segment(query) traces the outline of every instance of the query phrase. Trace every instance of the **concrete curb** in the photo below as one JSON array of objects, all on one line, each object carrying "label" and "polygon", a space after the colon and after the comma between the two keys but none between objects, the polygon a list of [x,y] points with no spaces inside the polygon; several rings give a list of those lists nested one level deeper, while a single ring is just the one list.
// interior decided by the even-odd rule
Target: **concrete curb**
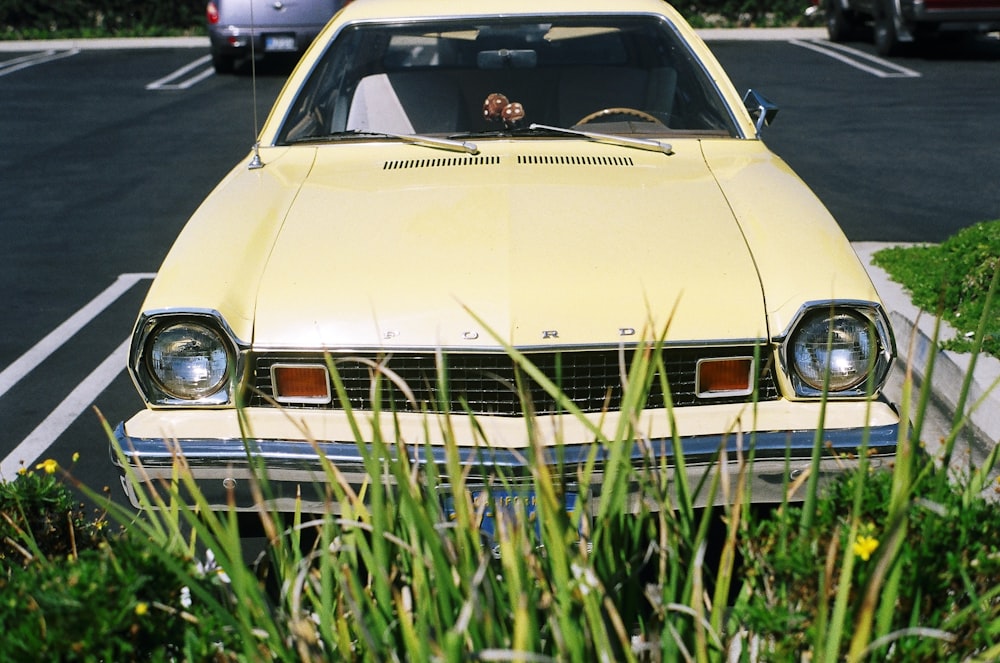
[{"label": "concrete curb", "polygon": [[196,37],[173,37],[66,39],[10,41],[0,41],[0,52],[25,52],[55,50],[135,50],[159,48],[209,48],[209,40],[206,35]]},{"label": "concrete curb", "polygon": [[[888,311],[896,338],[900,366],[909,366],[915,378],[922,383],[927,380],[927,366],[933,355],[934,365],[930,380],[933,396],[951,412],[955,411],[962,388],[972,366],[972,357],[966,353],[958,353],[937,349],[933,342],[936,320],[934,316],[920,310],[912,304],[909,294],[882,269],[872,264],[873,255],[883,248],[903,245],[898,243],[856,242],[853,247],[867,270]],[[983,446],[979,452],[988,453],[1000,440],[1000,360],[987,355],[977,357],[971,376],[971,382],[965,410],[977,443]],[[957,332],[943,321],[938,336],[941,341],[957,336]]]},{"label": "concrete curb", "polygon": [[811,27],[809,28],[714,28],[696,29],[697,34],[705,41],[779,41],[802,40],[829,40],[826,27]]}]

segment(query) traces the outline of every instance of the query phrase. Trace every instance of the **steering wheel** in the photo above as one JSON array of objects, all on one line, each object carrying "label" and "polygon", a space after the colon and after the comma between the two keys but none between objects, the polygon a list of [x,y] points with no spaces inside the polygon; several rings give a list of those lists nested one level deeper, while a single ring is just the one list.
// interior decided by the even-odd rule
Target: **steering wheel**
[{"label": "steering wheel", "polygon": [[661,120],[646,112],[641,110],[629,107],[610,107],[596,111],[585,116],[575,123],[576,126],[588,123],[600,118],[615,115],[625,115],[637,117],[643,120],[657,124],[661,126],[666,126]]}]

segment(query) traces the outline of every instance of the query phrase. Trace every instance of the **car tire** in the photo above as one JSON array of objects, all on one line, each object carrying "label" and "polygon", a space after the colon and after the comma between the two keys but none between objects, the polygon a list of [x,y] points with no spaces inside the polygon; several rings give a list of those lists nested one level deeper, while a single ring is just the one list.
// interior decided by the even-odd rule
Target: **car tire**
[{"label": "car tire", "polygon": [[895,24],[893,4],[889,2],[876,4],[876,14],[874,18],[874,41],[876,49],[879,55],[886,56],[897,55],[901,49],[901,45]]},{"label": "car tire", "polygon": [[853,40],[856,36],[858,24],[852,13],[846,12],[841,5],[839,0],[825,0],[824,4],[826,25],[830,41],[835,42],[844,42]]},{"label": "car tire", "polygon": [[229,74],[234,73],[235,69],[236,57],[216,53],[212,53],[211,58],[213,67],[216,74]]}]

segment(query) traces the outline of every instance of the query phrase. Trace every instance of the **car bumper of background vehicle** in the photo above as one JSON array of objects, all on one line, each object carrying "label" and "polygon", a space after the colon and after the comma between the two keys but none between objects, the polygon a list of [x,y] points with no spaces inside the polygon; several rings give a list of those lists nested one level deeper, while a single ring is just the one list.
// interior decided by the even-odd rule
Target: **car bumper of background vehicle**
[{"label": "car bumper of background vehicle", "polygon": [[897,4],[898,10],[904,20],[930,24],[953,24],[948,26],[968,30],[988,29],[989,24],[996,24],[1000,19],[1000,3],[994,1],[988,2],[963,2],[911,0],[904,0]]},{"label": "car bumper of background vehicle", "polygon": [[287,29],[277,28],[266,31],[253,31],[247,28],[230,27],[224,30],[214,30],[210,32],[210,45],[213,53],[248,57],[252,49],[258,57],[270,54],[276,55],[284,53],[302,54],[319,33],[319,27],[291,27]]},{"label": "car bumper of background vehicle", "polygon": [[[309,442],[273,439],[186,439],[134,438],[126,434],[124,424],[115,430],[119,452],[112,448],[112,459],[121,472],[122,485],[133,507],[142,506],[133,482],[164,495],[164,485],[188,472],[210,508],[255,511],[261,507],[253,486],[257,482],[267,507],[276,511],[339,512],[339,506],[328,488],[329,478],[318,455],[323,454],[340,478],[358,492],[369,478],[365,460],[374,453],[371,447],[349,442]],[[731,487],[735,489],[740,460],[753,462],[748,472],[753,503],[780,503],[789,484],[809,468],[816,439],[815,430],[757,432],[744,435],[701,435],[678,440],[684,451],[684,470],[691,488],[700,485],[709,470],[716,472],[721,449]],[[858,450],[866,439],[872,468],[889,467],[895,457],[898,424],[885,425],[824,431],[821,437],[820,475],[824,481],[858,466]],[[490,484],[497,475],[520,483],[530,481],[529,450],[457,447],[459,462],[466,472],[465,487],[470,490]],[[592,443],[542,448],[542,456],[552,475],[564,486],[577,485],[579,470],[593,452],[595,465],[589,488],[592,508],[599,500],[612,451],[604,447],[594,450]],[[673,483],[677,466],[672,438],[635,441],[627,451],[630,464],[655,472],[666,472]],[[406,448],[411,465],[436,465],[441,489],[448,491],[445,448],[436,446]],[[698,507],[708,504],[708,480],[694,500]],[[638,489],[630,489],[630,510],[637,511],[640,506]],[[378,479],[387,486],[395,482],[383,463],[374,463],[387,473]],[[718,504],[734,493],[720,490],[713,501]],[[802,490],[789,499],[802,500]],[[386,447],[387,453],[396,453],[396,447]]]}]

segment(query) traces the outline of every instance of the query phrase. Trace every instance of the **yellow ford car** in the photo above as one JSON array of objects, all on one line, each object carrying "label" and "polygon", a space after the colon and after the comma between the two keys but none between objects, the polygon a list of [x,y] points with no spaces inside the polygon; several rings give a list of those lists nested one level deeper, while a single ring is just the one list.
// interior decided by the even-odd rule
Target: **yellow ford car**
[{"label": "yellow ford car", "polygon": [[[584,460],[596,469],[588,489],[600,499],[603,462],[622,423],[633,433],[624,452],[637,463],[686,472],[696,482],[719,458],[752,457],[752,500],[773,502],[820,450],[822,474],[840,471],[864,447],[876,465],[892,460],[900,419],[880,393],[895,351],[891,330],[872,284],[837,223],[810,190],[758,137],[775,109],[756,92],[739,95],[708,48],[676,12],[660,0],[355,1],[335,15],[290,76],[250,154],[229,173],[190,219],[157,274],[134,329],[128,368],[147,406],[118,427],[118,464],[147,482],[166,478],[181,455],[212,507],[257,508],[248,481],[256,470],[267,474],[271,507],[290,510],[298,494],[305,510],[326,508],[320,453],[356,488],[371,479],[363,459],[379,435],[419,467],[457,453],[466,483],[489,483],[495,471],[524,476],[529,459],[541,459],[567,484]],[[626,385],[633,360],[653,348],[659,360],[637,406]]]}]

